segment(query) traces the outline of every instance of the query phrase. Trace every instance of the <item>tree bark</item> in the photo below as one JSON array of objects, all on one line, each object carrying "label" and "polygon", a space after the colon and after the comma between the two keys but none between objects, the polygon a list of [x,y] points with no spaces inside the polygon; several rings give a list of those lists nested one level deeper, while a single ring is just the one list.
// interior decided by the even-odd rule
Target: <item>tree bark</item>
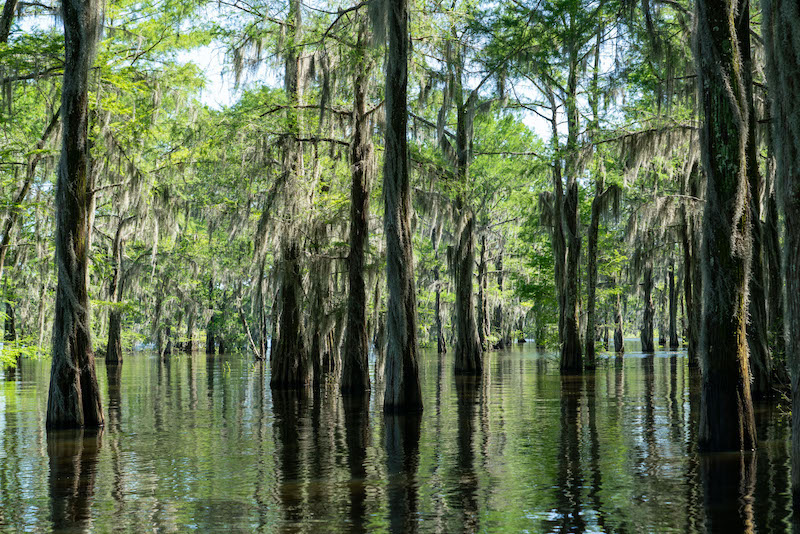
[{"label": "tree bark", "polygon": [[679,343],[677,331],[677,319],[678,297],[675,286],[675,281],[674,262],[671,261],[668,275],[669,279],[669,346],[671,350],[677,350],[679,347]]},{"label": "tree bark", "polygon": [[[700,303],[695,300],[695,285],[699,285],[700,281],[695,275],[695,264],[699,262],[699,252],[696,246],[695,229],[692,216],[688,213],[685,205],[681,205],[680,211],[681,221],[681,235],[684,269],[684,292],[685,314],[687,326],[687,350],[689,367],[696,367],[698,363],[698,350]],[[689,174],[681,183],[681,194],[686,195],[688,191],[696,181],[698,176],[698,166],[695,162]],[[691,193],[693,197],[697,193]]]},{"label": "tree bark", "polygon": [[579,234],[579,206],[577,173],[578,175],[578,137],[580,122],[580,115],[577,103],[578,93],[578,53],[574,42],[568,45],[569,53],[569,70],[567,83],[566,108],[567,131],[566,162],[567,187],[564,201],[563,222],[567,248],[566,252],[564,298],[565,315],[564,322],[564,338],[561,345],[560,368],[562,374],[580,373],[583,365],[579,321],[579,300],[580,296],[578,274],[580,258],[581,238]]},{"label": "tree bark", "polygon": [[385,94],[386,127],[384,165],[384,183],[386,252],[388,297],[387,308],[387,337],[384,408],[385,412],[420,412],[423,407],[419,378],[413,260],[410,216],[412,211],[408,167],[407,126],[408,7],[407,0],[388,0],[387,29],[389,45],[387,52]]},{"label": "tree bark", "polygon": [[751,253],[750,246],[752,221],[750,217],[746,149],[749,116],[742,72],[741,41],[750,35],[739,35],[735,22],[738,15],[749,18],[748,3],[735,0],[699,0],[697,4],[697,62],[704,119],[701,131],[701,151],[707,182],[703,227],[704,238],[702,250],[703,290],[703,313],[700,346],[702,381],[698,447],[703,451],[750,450],[755,448],[756,438],[750,387],[746,339],[747,297]]},{"label": "tree bark", "polygon": [[63,130],[62,147],[56,186],[56,260],[58,275],[56,295],[51,374],[47,414],[47,427],[101,427],[104,421],[92,350],[88,285],[88,247],[90,239],[94,186],[90,165],[88,126],[88,78],[102,22],[101,6],[97,0],[63,0],[62,11],[65,33],[65,58],[62,91]]},{"label": "tree bark", "polygon": [[795,518],[800,514],[800,338],[796,335],[800,330],[800,7],[794,0],[762,0],[762,24],[765,40],[765,47],[773,132],[772,136],[776,159],[776,181],[779,199],[783,209],[785,226],[783,266],[786,285],[784,308],[786,330],[785,347],[792,388],[792,490]]},{"label": "tree bark", "polygon": [[290,242],[282,252],[282,277],[280,295],[281,300],[280,331],[271,360],[271,375],[270,386],[274,389],[299,389],[312,386],[313,370],[306,344],[302,313],[302,275],[300,267],[300,252],[298,244]]},{"label": "tree bark", "polygon": [[587,269],[588,273],[587,290],[587,317],[585,343],[586,358],[585,363],[586,369],[592,369],[596,368],[595,355],[595,339],[596,333],[595,324],[597,270],[597,245],[601,205],[601,198],[604,191],[604,181],[602,176],[599,172],[595,179],[595,195],[592,203],[590,225],[588,230],[587,253]]},{"label": "tree bark", "polygon": [[654,352],[654,337],[653,333],[654,305],[652,299],[652,266],[648,265],[644,268],[643,281],[643,290],[644,294],[643,301],[643,317],[642,328],[640,333],[641,347],[642,352]]},{"label": "tree bark", "polygon": [[11,28],[16,12],[18,4],[18,0],[6,0],[3,8],[2,15],[0,18],[0,43],[7,43],[10,33]]},{"label": "tree bark", "polygon": [[479,336],[479,340],[482,351],[489,349],[489,341],[490,331],[488,305],[487,299],[488,287],[487,263],[486,254],[486,238],[483,234],[481,237],[481,249],[479,257],[478,270],[478,319],[477,323]]},{"label": "tree bark", "polygon": [[7,300],[5,303],[5,311],[4,332],[3,337],[4,341],[13,342],[17,340],[16,323],[15,311],[11,302]]},{"label": "tree bark", "polygon": [[465,213],[460,220],[454,260],[455,288],[455,327],[456,331],[455,356],[455,374],[459,375],[482,374],[482,345],[474,314],[473,271],[475,262],[473,240],[474,219],[471,213]]},{"label": "tree bark", "polygon": [[748,288],[748,317],[746,332],[749,351],[749,365],[752,378],[751,383],[751,393],[754,398],[765,398],[772,394],[772,357],[769,351],[768,338],[765,279],[763,259],[763,232],[761,202],[764,181],[758,167],[758,149],[756,135],[756,119],[753,92],[753,82],[752,78],[753,62],[751,58],[750,33],[749,0],[739,0],[743,10],[743,15],[737,17],[737,28],[742,64],[742,78],[748,115],[750,119],[747,124],[745,153],[750,202],[748,214],[751,226],[751,264]]},{"label": "tree bark", "polygon": [[366,97],[369,75],[363,41],[366,31],[362,25],[359,35],[359,52],[358,63],[359,67],[354,84],[353,131],[353,138],[351,142],[351,170],[350,249],[348,257],[348,271],[349,289],[347,305],[347,319],[342,371],[340,387],[343,393],[362,393],[370,389],[368,355],[366,283],[364,276],[365,250],[368,244],[369,232],[369,189],[372,175],[373,149],[370,136],[368,119],[366,115]]},{"label": "tree bark", "polygon": [[614,335],[614,340],[615,352],[619,354],[624,353],[624,343],[623,330],[624,332],[623,318],[620,293],[617,292],[615,303],[615,323],[616,325]]},{"label": "tree bark", "polygon": [[122,265],[123,242],[121,237],[122,227],[121,222],[117,229],[112,245],[112,275],[109,286],[109,299],[111,302],[111,307],[109,313],[109,328],[107,345],[106,350],[106,363],[119,363],[123,361],[122,347],[121,342],[121,318],[122,314],[119,304],[121,300],[121,291],[120,284]]}]

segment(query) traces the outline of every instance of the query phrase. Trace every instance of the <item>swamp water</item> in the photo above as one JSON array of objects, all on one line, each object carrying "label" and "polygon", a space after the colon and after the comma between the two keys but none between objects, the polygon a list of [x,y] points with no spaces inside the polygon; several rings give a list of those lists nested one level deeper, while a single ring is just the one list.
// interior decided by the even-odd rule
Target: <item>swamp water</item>
[{"label": "swamp water", "polygon": [[601,359],[597,372],[580,377],[560,378],[554,354],[539,354],[528,344],[489,354],[483,381],[455,380],[451,356],[422,352],[421,374],[425,411],[421,418],[383,416],[381,391],[374,391],[368,401],[346,400],[334,392],[308,396],[270,392],[268,366],[255,365],[244,356],[175,355],[165,364],[149,353],[128,354],[120,368],[97,363],[107,426],[100,432],[46,432],[44,427],[50,361],[28,362],[0,378],[0,531],[185,532],[414,532],[780,532],[791,529],[789,487],[789,420],[775,403],[756,407],[759,452],[747,455],[697,455],[695,445],[699,399],[697,374],[688,369],[685,353],[629,354],[622,358]]}]

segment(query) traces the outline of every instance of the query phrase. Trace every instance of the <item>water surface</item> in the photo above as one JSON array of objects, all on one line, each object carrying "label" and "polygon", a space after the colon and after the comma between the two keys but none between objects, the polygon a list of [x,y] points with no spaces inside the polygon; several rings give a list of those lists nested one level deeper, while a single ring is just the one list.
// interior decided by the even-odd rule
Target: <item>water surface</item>
[{"label": "water surface", "polygon": [[50,362],[26,362],[0,379],[0,527],[2,531],[239,532],[733,532],[781,532],[789,529],[789,421],[776,403],[758,406],[759,450],[754,455],[697,455],[697,375],[689,370],[684,353],[633,354],[603,359],[597,372],[580,377],[561,378],[553,354],[539,354],[529,344],[490,354],[483,380],[455,380],[452,357],[424,351],[421,368],[425,410],[421,418],[383,416],[380,390],[367,399],[343,399],[334,391],[305,396],[270,392],[268,368],[240,356],[177,355],[164,364],[151,354],[129,354],[120,368],[97,363],[107,424],[101,432],[46,432],[44,427]]}]

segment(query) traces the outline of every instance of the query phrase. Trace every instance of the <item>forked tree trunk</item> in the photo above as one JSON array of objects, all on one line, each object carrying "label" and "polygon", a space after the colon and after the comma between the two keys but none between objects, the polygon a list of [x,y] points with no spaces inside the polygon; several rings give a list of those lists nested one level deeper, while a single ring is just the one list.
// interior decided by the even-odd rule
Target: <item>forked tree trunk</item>
[{"label": "forked tree trunk", "polygon": [[749,33],[739,34],[743,29],[734,26],[740,12],[749,21],[747,3],[734,0],[699,0],[697,4],[697,61],[704,121],[701,131],[701,150],[707,183],[703,228],[704,237],[702,255],[704,301],[700,351],[702,382],[698,446],[702,451],[750,450],[755,448],[756,438],[750,388],[746,340],[747,298],[751,251],[749,246],[752,222],[748,211],[750,199],[746,166],[746,145],[750,118],[742,74],[741,39],[749,39]]},{"label": "forked tree trunk", "polygon": [[800,339],[797,335],[800,330],[800,6],[794,0],[762,0],[762,27],[764,32],[768,81],[775,153],[776,157],[776,181],[778,194],[784,213],[785,234],[783,263],[786,286],[785,314],[787,334],[785,350],[792,384],[792,492],[795,518],[800,510]]},{"label": "forked tree trunk", "polygon": [[408,30],[408,0],[386,0],[388,45],[386,68],[385,101],[386,126],[384,164],[384,183],[386,252],[388,297],[387,308],[387,347],[386,352],[384,412],[420,412],[423,407],[419,377],[416,323],[416,309],[411,228],[411,207],[407,138]]},{"label": "forked tree trunk", "polygon": [[643,279],[643,317],[642,328],[640,333],[641,347],[642,352],[654,352],[654,337],[653,333],[654,305],[652,299],[652,268],[649,264],[644,270]]},{"label": "forked tree trunk", "polygon": [[368,244],[369,232],[369,188],[372,177],[373,153],[368,119],[366,115],[366,101],[369,76],[364,40],[366,31],[363,25],[359,32],[359,56],[358,61],[359,69],[354,83],[353,136],[351,144],[351,170],[350,249],[348,257],[348,271],[349,289],[347,305],[347,318],[342,370],[340,386],[342,392],[362,393],[370,389],[368,354],[366,283],[364,278],[365,250]]},{"label": "forked tree trunk", "polygon": [[61,13],[65,31],[65,57],[62,90],[63,131],[62,146],[56,186],[56,260],[58,276],[56,296],[51,373],[47,413],[47,427],[101,427],[104,421],[92,350],[88,285],[88,247],[90,239],[94,185],[89,159],[88,118],[88,76],[102,23],[101,6],[97,0],[63,0]]}]

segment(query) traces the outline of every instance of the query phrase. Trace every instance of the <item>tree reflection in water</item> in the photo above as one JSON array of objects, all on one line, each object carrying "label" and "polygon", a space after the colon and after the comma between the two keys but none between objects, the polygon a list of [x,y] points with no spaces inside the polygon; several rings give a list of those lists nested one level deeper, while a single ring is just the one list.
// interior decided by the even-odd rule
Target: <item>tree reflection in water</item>
[{"label": "tree reflection in water", "polygon": [[366,461],[370,435],[369,428],[369,392],[363,395],[344,395],[342,400],[344,413],[344,423],[347,447],[347,463],[350,477],[349,490],[349,511],[348,515],[350,531],[356,533],[367,532],[366,517],[367,508]]},{"label": "tree reflection in water", "polygon": [[99,452],[102,441],[102,431],[77,429],[78,430],[52,430],[47,432],[47,450],[49,458],[49,483],[51,519],[55,531],[92,531],[92,518],[91,514],[94,495]]},{"label": "tree reflection in water", "polygon": [[401,415],[386,413],[384,417],[385,421],[385,442],[388,480],[387,490],[390,531],[396,533],[413,533],[418,531],[418,482],[416,478],[416,474],[419,461],[419,445],[421,422],[422,417],[418,414]]}]

